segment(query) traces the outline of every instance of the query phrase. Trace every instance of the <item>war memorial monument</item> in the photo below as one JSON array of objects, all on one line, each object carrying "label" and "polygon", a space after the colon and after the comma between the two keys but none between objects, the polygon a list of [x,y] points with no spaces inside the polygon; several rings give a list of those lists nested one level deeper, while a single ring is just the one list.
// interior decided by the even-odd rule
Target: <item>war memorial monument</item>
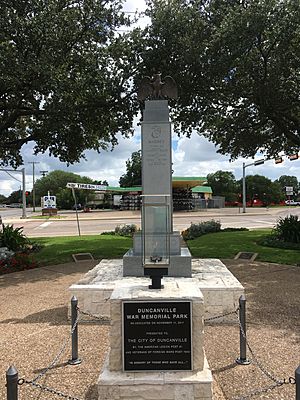
[{"label": "war memorial monument", "polygon": [[182,247],[180,233],[173,230],[172,191],[171,181],[172,169],[171,123],[169,117],[168,98],[177,99],[177,87],[172,77],[165,77],[162,82],[160,74],[143,78],[137,96],[145,105],[142,124],[142,181],[143,191],[141,231],[134,236],[133,247],[124,255],[123,260],[103,260],[77,283],[70,287],[71,294],[77,297],[82,310],[102,318],[111,318],[110,349],[98,380],[98,399],[121,400],[212,400],[212,375],[205,356],[203,340],[204,317],[225,313],[236,308],[240,296],[244,291],[243,287],[218,259],[192,259],[188,247]]}]

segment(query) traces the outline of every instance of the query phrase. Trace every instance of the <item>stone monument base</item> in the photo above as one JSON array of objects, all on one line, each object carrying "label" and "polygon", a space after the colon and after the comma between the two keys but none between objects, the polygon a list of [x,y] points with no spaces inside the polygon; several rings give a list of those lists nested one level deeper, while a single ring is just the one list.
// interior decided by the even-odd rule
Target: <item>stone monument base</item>
[{"label": "stone monument base", "polygon": [[[100,263],[88,272],[76,283],[71,285],[69,289],[71,296],[75,295],[77,297],[79,306],[82,311],[87,312],[99,318],[110,319],[110,297],[116,285],[120,282],[130,286],[138,283],[147,282],[150,284],[150,279],[145,277],[123,277],[123,270],[122,259],[112,259],[114,260],[103,259]],[[199,289],[202,291],[204,298],[204,318],[208,318],[232,311],[238,307],[239,301],[239,297],[244,293],[244,289],[241,284],[219,259],[192,259],[192,277],[198,280]],[[219,319],[215,322],[224,322],[228,323],[237,322],[236,315],[230,315]],[[81,320],[92,321],[91,317],[86,317],[81,314]],[[164,277],[162,283],[166,282],[175,279],[171,277]],[[184,280],[188,278],[177,277],[176,280]],[[98,321],[96,317],[94,321]]]},{"label": "stone monument base", "polygon": [[[173,277],[192,277],[191,256],[189,249],[185,247],[182,247],[179,255],[170,255],[170,263],[168,266],[168,276]],[[130,249],[123,257],[123,276],[125,277],[129,276],[136,277],[144,277],[144,268],[142,264],[142,255],[135,255],[133,249]]]},{"label": "stone monument base", "polygon": [[108,371],[108,357],[98,380],[98,399],[101,400],[190,400],[212,400],[212,375],[205,357],[204,362],[204,369],[200,371],[162,372],[134,372]]}]

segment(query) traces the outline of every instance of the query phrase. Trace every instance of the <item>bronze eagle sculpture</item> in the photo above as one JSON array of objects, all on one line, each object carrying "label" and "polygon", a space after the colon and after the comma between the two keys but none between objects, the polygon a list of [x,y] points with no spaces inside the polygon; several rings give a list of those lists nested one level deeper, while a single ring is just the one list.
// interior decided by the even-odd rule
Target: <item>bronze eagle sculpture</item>
[{"label": "bronze eagle sculpture", "polygon": [[139,87],[137,96],[139,101],[142,101],[147,99],[158,100],[162,100],[167,98],[172,99],[177,99],[178,95],[177,85],[174,80],[171,76],[166,76],[162,82],[161,77],[161,73],[156,73],[158,74],[154,74],[152,78],[148,76],[143,77]]}]

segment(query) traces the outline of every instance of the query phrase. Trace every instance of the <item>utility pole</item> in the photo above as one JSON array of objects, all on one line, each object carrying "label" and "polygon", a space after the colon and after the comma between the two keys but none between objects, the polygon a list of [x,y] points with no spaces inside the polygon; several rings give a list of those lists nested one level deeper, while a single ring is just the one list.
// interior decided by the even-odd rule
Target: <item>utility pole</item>
[{"label": "utility pole", "polygon": [[22,218],[26,219],[26,198],[25,181],[25,168],[23,168],[21,169],[22,175],[22,201],[23,205],[22,212]]},{"label": "utility pole", "polygon": [[39,172],[42,174],[42,177],[46,177],[44,176],[49,172],[47,170],[43,170]]},{"label": "utility pole", "polygon": [[19,169],[21,170],[16,170],[6,169],[0,168],[0,170],[7,172],[21,172],[22,174],[22,201],[23,205],[22,210],[22,218],[26,219],[26,196],[25,181],[26,183],[25,176],[25,168]]},{"label": "utility pole", "polygon": [[255,161],[252,163],[246,165],[243,161],[243,166],[242,183],[243,201],[243,213],[246,213],[246,190],[245,175],[245,171],[246,167],[253,166],[261,165],[262,163],[263,165],[266,160],[264,159],[259,160]]},{"label": "utility pole", "polygon": [[34,162],[30,162],[28,163],[33,165],[33,175],[32,173],[33,179],[33,183],[32,194],[33,208],[33,212],[35,212],[35,164],[36,164],[40,163],[38,162],[32,161]]}]

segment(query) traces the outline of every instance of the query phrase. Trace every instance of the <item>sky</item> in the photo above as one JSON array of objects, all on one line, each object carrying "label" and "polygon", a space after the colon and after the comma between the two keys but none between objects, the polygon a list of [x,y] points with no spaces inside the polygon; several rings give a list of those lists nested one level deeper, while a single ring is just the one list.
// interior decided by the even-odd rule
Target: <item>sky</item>
[{"label": "sky", "polygon": [[[127,139],[119,136],[119,144],[111,151],[103,151],[99,154],[94,151],[85,151],[86,159],[70,166],[47,154],[33,155],[33,143],[25,144],[22,149],[26,178],[26,190],[31,190],[33,185],[33,167],[32,162],[36,162],[35,167],[35,180],[42,177],[40,171],[47,171],[62,170],[89,177],[96,180],[107,180],[110,186],[118,186],[119,179],[126,171],[126,162],[134,151],[138,151],[141,147],[140,138],[140,126],[135,125],[135,132],[132,138]],[[253,163],[253,159],[240,158],[230,163],[230,156],[221,155],[217,153],[217,149],[215,145],[196,133],[189,138],[173,136],[172,143],[173,153],[172,158],[174,171],[173,176],[205,176],[220,170],[232,172],[237,180],[242,177],[243,163],[249,164]],[[284,158],[284,162],[276,165],[272,159],[259,166],[248,166],[245,170],[247,175],[257,174],[266,176],[273,181],[283,175],[295,175],[300,182],[300,159],[294,161]],[[0,194],[7,196],[13,191],[20,189],[22,176],[19,172],[7,173],[0,170]],[[143,0],[127,0],[124,5],[124,10],[128,11],[143,10],[145,5]],[[147,19],[139,19],[139,25],[145,26]],[[264,158],[258,154],[255,160]]]}]

